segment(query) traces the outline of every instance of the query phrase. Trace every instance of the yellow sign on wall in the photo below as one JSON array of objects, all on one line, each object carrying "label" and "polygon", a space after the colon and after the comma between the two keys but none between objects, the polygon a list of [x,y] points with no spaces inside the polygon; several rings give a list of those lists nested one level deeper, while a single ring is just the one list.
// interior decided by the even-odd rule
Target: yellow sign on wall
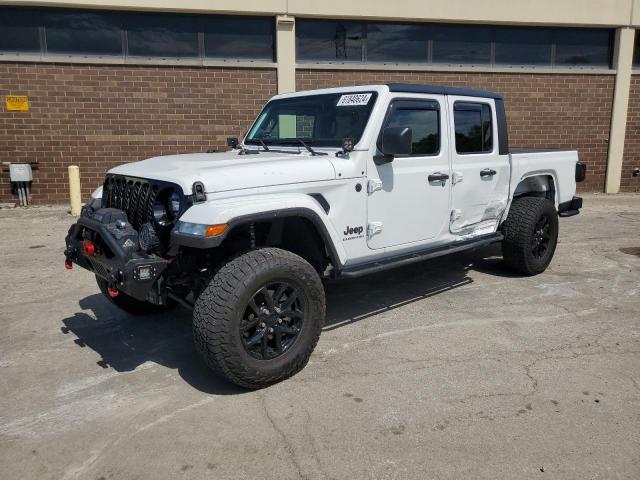
[{"label": "yellow sign on wall", "polygon": [[27,96],[7,96],[5,103],[7,111],[29,111],[29,101]]}]

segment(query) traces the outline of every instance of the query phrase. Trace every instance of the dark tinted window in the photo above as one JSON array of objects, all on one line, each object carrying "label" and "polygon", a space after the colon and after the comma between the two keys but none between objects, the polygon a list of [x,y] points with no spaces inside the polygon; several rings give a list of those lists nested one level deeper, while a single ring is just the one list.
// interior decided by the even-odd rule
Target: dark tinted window
[{"label": "dark tinted window", "polygon": [[610,63],[611,55],[611,31],[604,29],[559,29],[555,31],[554,39],[556,48],[555,53],[555,65],[562,66],[585,66],[608,67]]},{"label": "dark tinted window", "polygon": [[335,61],[344,62],[353,61],[362,62],[363,30],[363,24],[355,22],[329,21],[319,21],[299,20],[296,24],[296,38],[297,58],[301,61]]},{"label": "dark tinted window", "polygon": [[394,110],[389,118],[385,127],[410,127],[412,130],[412,155],[433,155],[439,152],[440,145],[439,138],[439,111],[435,109],[426,109],[404,108],[401,107]]},{"label": "dark tinted window", "polygon": [[634,67],[640,67],[640,30],[636,31],[634,50],[634,54],[633,63]]},{"label": "dark tinted window", "polygon": [[456,146],[456,151],[461,154],[468,153],[482,153],[491,152],[493,148],[491,110],[490,106],[486,104],[457,102],[454,107],[454,115]]},{"label": "dark tinted window", "polygon": [[119,19],[116,15],[108,13],[83,11],[45,11],[42,18],[46,29],[46,37],[47,51],[51,53],[75,54],[122,55],[121,25]]},{"label": "dark tinted window", "polygon": [[495,35],[495,63],[498,65],[544,65],[548,66],[551,64],[552,36],[552,30],[540,28],[497,28]]},{"label": "dark tinted window", "polygon": [[126,24],[128,40],[128,52],[129,56],[148,57],[163,57],[167,58],[186,57],[198,57],[199,53],[198,44],[198,32],[194,17],[186,15],[181,16],[164,14],[132,14],[127,16]]},{"label": "dark tinted window", "polygon": [[211,17],[204,20],[204,36],[205,58],[221,58],[262,60],[273,61],[274,53],[274,19],[265,17]]},{"label": "dark tinted window", "polygon": [[367,26],[367,58],[368,62],[391,63],[428,63],[428,27],[421,25],[383,24],[372,23]]},{"label": "dark tinted window", "polygon": [[6,9],[0,9],[0,51],[10,53],[40,53],[40,46],[38,26],[39,25],[38,12],[30,9]]},{"label": "dark tinted window", "polygon": [[491,61],[491,41],[492,33],[491,28],[467,25],[435,25],[432,27],[433,49],[433,63],[462,64],[489,64]]}]

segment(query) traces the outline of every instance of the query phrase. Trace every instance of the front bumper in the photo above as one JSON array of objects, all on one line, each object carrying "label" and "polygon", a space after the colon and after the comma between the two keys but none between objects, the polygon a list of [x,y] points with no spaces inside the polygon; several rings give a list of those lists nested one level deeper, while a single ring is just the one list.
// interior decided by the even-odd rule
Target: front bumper
[{"label": "front bumper", "polygon": [[[140,249],[136,241],[122,244],[109,229],[109,225],[84,213],[70,229],[66,238],[65,265],[69,268],[73,263],[92,272],[97,276],[107,281],[109,288],[126,294],[140,301],[149,301],[156,304],[164,303],[160,284],[162,280],[161,275],[168,266],[170,261],[156,255],[146,253]],[[90,249],[85,246],[94,245]]]}]

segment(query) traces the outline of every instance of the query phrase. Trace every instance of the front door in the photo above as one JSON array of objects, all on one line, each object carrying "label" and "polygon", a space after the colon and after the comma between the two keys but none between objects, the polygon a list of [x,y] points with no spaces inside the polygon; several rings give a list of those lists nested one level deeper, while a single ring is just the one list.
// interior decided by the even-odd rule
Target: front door
[{"label": "front door", "polygon": [[450,174],[450,161],[446,138],[447,112],[444,97],[435,96],[430,99],[395,98],[391,100],[382,128],[393,127],[410,127],[412,131],[412,154],[405,157],[396,157],[390,163],[378,164],[372,158],[368,166],[368,246],[373,249],[397,246],[437,238],[447,227],[449,216]]},{"label": "front door", "polygon": [[509,155],[499,155],[497,136],[497,124],[494,99],[448,96],[449,115],[453,118],[454,127],[450,133],[452,168],[452,206],[450,222],[450,233],[461,235],[489,233],[496,230],[497,222],[505,208],[509,191],[510,172]]}]

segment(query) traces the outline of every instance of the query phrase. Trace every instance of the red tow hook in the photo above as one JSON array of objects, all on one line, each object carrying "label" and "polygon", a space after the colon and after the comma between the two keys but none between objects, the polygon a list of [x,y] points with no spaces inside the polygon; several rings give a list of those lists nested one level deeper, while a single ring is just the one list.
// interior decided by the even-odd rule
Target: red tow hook
[{"label": "red tow hook", "polygon": [[82,250],[84,255],[87,256],[96,256],[96,248],[94,243],[88,240],[83,240],[82,245]]},{"label": "red tow hook", "polygon": [[73,268],[73,265],[71,261],[70,260],[66,260],[64,264],[65,265],[65,269],[70,270]]},{"label": "red tow hook", "polygon": [[109,287],[107,289],[108,293],[111,298],[115,298],[119,296],[120,292],[116,289]]}]

